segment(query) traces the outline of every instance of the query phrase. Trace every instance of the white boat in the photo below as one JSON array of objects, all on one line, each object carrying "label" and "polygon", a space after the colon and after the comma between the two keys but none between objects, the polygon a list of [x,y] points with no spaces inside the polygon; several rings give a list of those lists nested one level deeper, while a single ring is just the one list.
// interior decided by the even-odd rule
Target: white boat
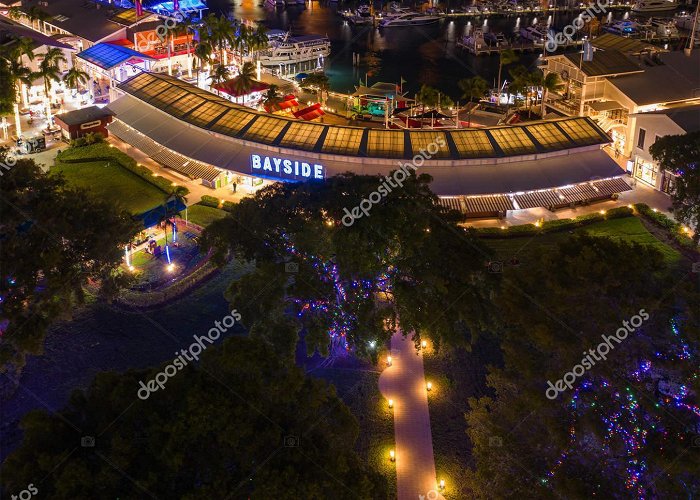
[{"label": "white boat", "polygon": [[362,5],[353,13],[346,18],[354,25],[359,25],[372,24],[374,19],[369,6],[367,5]]},{"label": "white boat", "polygon": [[326,57],[330,54],[331,46],[330,40],[326,36],[320,35],[310,35],[290,36],[288,33],[281,37],[279,35],[271,37],[267,34],[270,41],[270,46],[266,50],[262,52],[259,58],[262,66],[271,67],[275,67],[280,65],[300,63]]},{"label": "white boat", "polygon": [[668,39],[675,39],[679,38],[679,33],[678,29],[674,23],[672,19],[651,19],[650,24],[651,28],[655,34],[657,38]]},{"label": "white boat", "polygon": [[520,30],[520,34],[523,39],[532,41],[537,45],[544,44],[546,37],[546,29],[542,29],[537,25],[533,26],[529,26]]},{"label": "white boat", "polygon": [[693,23],[695,19],[695,26],[696,32],[700,31],[700,16],[696,20],[694,14],[683,13],[683,14],[677,16],[673,19],[677,28],[689,31],[693,30]]},{"label": "white boat", "polygon": [[438,22],[441,18],[439,16],[428,14],[424,14],[412,12],[407,12],[394,15],[390,15],[382,19],[379,23],[380,27],[388,28],[391,27],[419,26],[432,24]]},{"label": "white boat", "polygon": [[634,13],[643,13],[675,10],[678,6],[677,0],[637,0],[631,10]]},{"label": "white boat", "polygon": [[640,35],[640,27],[636,22],[627,20],[619,20],[604,26],[603,29],[605,32],[625,37],[634,37]]}]

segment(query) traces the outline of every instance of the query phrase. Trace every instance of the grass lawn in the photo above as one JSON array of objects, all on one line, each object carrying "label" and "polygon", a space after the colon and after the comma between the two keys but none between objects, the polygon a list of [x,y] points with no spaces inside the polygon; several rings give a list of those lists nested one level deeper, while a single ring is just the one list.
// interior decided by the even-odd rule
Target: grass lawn
[{"label": "grass lawn", "polygon": [[378,384],[379,373],[361,370],[330,368],[314,370],[312,375],[332,383],[336,388],[338,395],[350,409],[359,422],[360,432],[356,446],[357,451],[362,459],[386,478],[388,484],[389,498],[396,498],[396,474],[394,464],[388,460],[389,450],[393,448],[395,441],[393,419],[393,414],[386,404],[386,401],[379,391]]},{"label": "grass lawn", "polygon": [[119,205],[136,216],[163,203],[165,193],[153,185],[145,181],[135,174],[120,166],[117,162],[97,161],[81,163],[64,163],[59,160],[51,169],[50,173],[62,173],[65,177],[69,184],[86,189],[98,197]]},{"label": "grass lawn", "polygon": [[[217,208],[194,204],[196,205],[189,206],[187,210],[187,220],[202,227],[206,227],[213,222],[226,216],[227,212]],[[185,213],[184,211],[179,214],[181,218],[185,219]]]},{"label": "grass lawn", "polygon": [[[594,236],[606,236],[626,241],[654,246],[663,254],[666,261],[671,265],[678,264],[682,258],[680,253],[659,240],[646,229],[638,217],[627,217],[598,222],[574,230],[578,232],[587,232]],[[497,239],[484,239],[483,242],[494,250],[498,260],[508,260],[515,256],[521,261],[526,261],[533,255],[552,251],[557,244],[566,239],[570,234],[568,230],[563,232],[551,233],[517,238]]]}]

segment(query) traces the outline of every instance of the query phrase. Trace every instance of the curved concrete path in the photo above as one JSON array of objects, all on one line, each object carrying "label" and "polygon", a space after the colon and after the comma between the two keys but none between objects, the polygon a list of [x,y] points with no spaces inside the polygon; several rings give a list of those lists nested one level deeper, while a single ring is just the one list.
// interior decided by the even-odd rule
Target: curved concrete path
[{"label": "curved concrete path", "polygon": [[379,388],[383,396],[394,401],[394,416],[397,489],[398,500],[436,500],[443,497],[438,494],[427,396],[424,373],[422,354],[416,350],[410,335],[405,339],[401,331],[396,331],[391,340],[392,366],[387,367],[382,373],[379,379]]}]

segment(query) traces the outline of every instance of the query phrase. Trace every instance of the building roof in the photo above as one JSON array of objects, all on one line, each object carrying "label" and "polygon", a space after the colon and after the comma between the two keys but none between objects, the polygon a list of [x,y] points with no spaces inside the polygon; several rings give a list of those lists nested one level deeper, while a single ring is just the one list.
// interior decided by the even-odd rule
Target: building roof
[{"label": "building roof", "polygon": [[686,132],[694,132],[700,130],[700,105],[694,105],[692,106],[688,106],[672,108],[645,113],[638,113],[634,115],[638,117],[655,116],[666,116],[678,125],[682,129]]},{"label": "building roof", "polygon": [[[318,135],[328,134],[347,142],[354,140],[352,133],[366,134],[371,130],[348,127],[338,127],[291,120],[287,132],[282,133],[284,141],[271,146],[243,134],[244,139],[228,137],[196,127],[162,110],[156,109],[128,93],[109,105],[118,118],[108,128],[117,135],[158,160],[162,147],[195,161],[248,175],[256,175],[251,166],[251,155],[274,155],[278,157],[323,164],[326,177],[351,171],[360,175],[387,175],[398,167],[397,160],[351,157],[308,151],[304,137],[312,136],[312,143]],[[516,193],[532,190],[547,189],[620,176],[625,173],[611,157],[597,147],[567,151],[554,155],[530,155],[505,159],[498,162],[491,159],[444,161],[427,161],[418,171],[432,176],[431,190],[441,196],[474,195],[500,193]],[[376,130],[381,138],[386,134],[398,134],[399,140],[406,140],[406,131]],[[431,130],[421,132],[423,138],[432,141],[434,137],[448,132]],[[499,129],[466,130],[458,132],[485,134]],[[275,117],[264,116],[264,126],[274,127]],[[510,127],[514,133],[522,132],[522,127]],[[144,138],[150,143],[151,152],[148,145],[143,145]],[[124,133],[124,129],[133,130],[132,134]]]},{"label": "building roof", "polygon": [[662,103],[682,101],[700,97],[700,51],[694,50],[690,56],[686,56],[682,51],[660,54],[654,58],[645,58],[643,69],[643,73],[621,76],[609,79],[608,81],[639,106]]},{"label": "building roof", "polygon": [[112,116],[115,114],[106,107],[91,106],[84,108],[75,110],[60,114],[55,116],[56,119],[61,121],[65,124],[70,126],[83,124],[92,121],[99,120],[107,116]]},{"label": "building roof", "polygon": [[141,73],[118,85],[121,90],[184,122],[204,130],[265,145],[338,155],[383,158],[409,159],[440,138],[444,144],[434,156],[443,159],[466,159],[528,155],[608,143],[609,137],[589,118],[577,117],[476,130],[468,129],[424,130],[396,130],[316,124],[258,112],[231,102],[174,77],[163,74]]},{"label": "building roof", "polygon": [[573,65],[580,66],[583,73],[589,77],[598,76],[607,76],[634,73],[643,71],[636,63],[621,52],[616,50],[595,51],[592,61],[588,62],[582,60],[581,54],[577,52],[570,53],[566,53],[565,56]]},{"label": "building roof", "polygon": [[644,52],[654,53],[655,52],[667,52],[667,51],[651,44],[640,41],[632,38],[624,37],[610,33],[605,33],[591,40],[591,44],[597,49],[606,50],[616,50],[627,55],[637,55]]},{"label": "building roof", "polygon": [[[21,8],[26,13],[30,7],[37,7],[51,16],[47,23],[74,35],[92,42],[97,42],[116,33],[124,27],[134,25],[136,21],[127,23],[112,19],[118,17],[128,11],[116,7],[84,0],[55,0],[39,3],[39,0],[27,0]],[[149,12],[139,19],[143,19],[153,14]]]},{"label": "building roof", "polygon": [[0,40],[7,37],[22,38],[28,38],[34,41],[37,47],[43,45],[70,50],[76,50],[71,46],[61,42],[53,37],[45,35],[4,16],[0,16]]},{"label": "building roof", "polygon": [[89,48],[77,54],[76,57],[82,59],[107,70],[111,69],[122,64],[131,59],[147,59],[152,60],[153,58],[144,54],[131,49],[122,45],[101,42],[96,44]]},{"label": "building roof", "polygon": [[234,97],[241,97],[256,92],[261,92],[270,88],[269,84],[255,80],[251,80],[251,87],[246,91],[242,91],[236,88],[239,76],[237,76],[224,82],[213,85],[213,88],[221,92],[223,92]]}]

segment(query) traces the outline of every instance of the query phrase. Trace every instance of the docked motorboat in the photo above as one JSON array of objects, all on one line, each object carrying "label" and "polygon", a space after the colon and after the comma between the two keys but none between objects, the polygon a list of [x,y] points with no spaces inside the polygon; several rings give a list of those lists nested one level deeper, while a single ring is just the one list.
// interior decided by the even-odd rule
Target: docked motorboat
[{"label": "docked motorboat", "polygon": [[656,37],[663,39],[676,39],[680,37],[678,29],[674,23],[672,19],[651,19],[649,24],[652,31]]},{"label": "docked motorboat", "polygon": [[281,65],[292,64],[315,60],[326,57],[330,54],[331,46],[330,40],[326,36],[320,35],[308,35],[292,36],[288,33],[281,37],[277,32],[272,37],[268,32],[268,37],[270,41],[269,47],[259,55],[259,59],[262,66],[271,67],[275,67]]},{"label": "docked motorboat", "polygon": [[637,0],[631,10],[634,13],[641,13],[658,12],[675,10],[678,6],[678,0]]},{"label": "docked motorboat", "polygon": [[384,28],[395,27],[420,26],[436,23],[440,20],[439,16],[431,14],[425,14],[414,12],[404,12],[394,15],[391,14],[385,17],[379,22],[379,26]]},{"label": "docked motorboat", "polygon": [[640,27],[636,22],[628,20],[619,20],[606,25],[603,27],[603,31],[620,36],[627,37],[634,37],[640,35]]},{"label": "docked motorboat", "polygon": [[484,37],[485,41],[492,47],[506,47],[510,45],[508,41],[503,33],[494,33],[490,31],[486,33],[485,32]]},{"label": "docked motorboat", "polygon": [[351,14],[347,17],[348,21],[355,25],[365,25],[373,23],[374,19],[371,9],[368,5],[361,5],[355,12]]},{"label": "docked motorboat", "polygon": [[675,17],[674,21],[677,28],[689,31],[693,30],[693,24],[695,23],[696,32],[700,32],[700,17],[696,18],[694,14],[683,13]]},{"label": "docked motorboat", "polygon": [[543,45],[547,37],[546,32],[546,28],[543,28],[538,25],[534,25],[523,28],[521,28],[520,33],[521,37],[526,40],[532,41],[536,45]]}]

